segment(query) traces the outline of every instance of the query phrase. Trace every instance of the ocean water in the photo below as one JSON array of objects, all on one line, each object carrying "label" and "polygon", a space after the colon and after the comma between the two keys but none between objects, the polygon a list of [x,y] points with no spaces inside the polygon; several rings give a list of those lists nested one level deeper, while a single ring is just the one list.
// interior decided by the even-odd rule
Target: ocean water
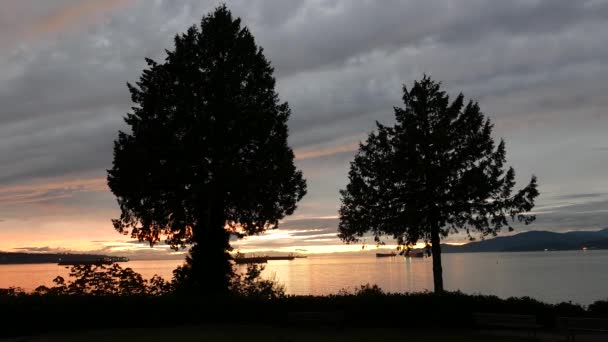
[{"label": "ocean water", "polygon": [[[444,283],[447,290],[459,290],[466,293],[492,294],[504,298],[512,296],[527,296],[550,303],[566,301],[587,305],[599,299],[608,299],[608,251],[568,251],[564,252],[496,253],[455,253],[442,255]],[[343,289],[351,290],[364,284],[376,284],[387,292],[408,292],[433,290],[432,258],[377,258],[373,255],[338,255],[313,256],[293,260],[269,261],[263,273],[264,277],[274,279],[283,284],[289,294],[308,294],[319,295],[335,293]],[[52,264],[34,264],[30,265],[0,265],[0,289],[15,285],[31,291],[39,285],[52,285],[52,279],[58,275],[66,277],[69,271],[64,267]],[[169,279],[174,268],[182,262],[178,260],[147,260],[122,263],[123,267],[130,267],[147,278],[157,274]]]}]

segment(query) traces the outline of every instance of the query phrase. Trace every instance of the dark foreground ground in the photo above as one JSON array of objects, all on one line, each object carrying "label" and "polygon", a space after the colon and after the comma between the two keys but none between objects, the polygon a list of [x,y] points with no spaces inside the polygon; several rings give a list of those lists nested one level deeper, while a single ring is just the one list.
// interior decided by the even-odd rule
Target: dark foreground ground
[{"label": "dark foreground ground", "polygon": [[491,341],[495,342],[510,341],[536,341],[537,339],[526,337],[524,333],[503,332],[445,331],[436,332],[412,331],[402,329],[352,328],[333,329],[327,328],[318,329],[306,328],[236,325],[228,325],[224,326],[204,327],[188,327],[137,329],[116,329],[71,333],[55,333],[36,336],[20,337],[0,341],[23,342],[30,341],[34,342],[85,341],[89,342],[106,341],[145,341],[149,342],[184,341],[241,341],[254,342],[258,341],[281,342],[312,341],[316,342],[333,341],[391,341],[406,340],[410,342],[464,342]]},{"label": "dark foreground ground", "polygon": [[[501,330],[489,331],[460,330],[430,331],[415,331],[393,328],[386,329],[372,328],[350,328],[334,329],[324,328],[318,329],[306,328],[240,325],[224,325],[199,327],[194,326],[166,328],[136,329],[112,329],[80,332],[74,333],[55,333],[32,336],[25,336],[6,339],[0,339],[0,342],[58,342],[85,341],[89,342],[106,341],[145,341],[149,342],[184,341],[241,341],[254,342],[258,341],[279,342],[288,342],[311,341],[317,342],[332,341],[393,341],[404,340],[411,342],[479,342],[490,341],[494,342],[555,341],[565,341],[565,337],[554,333],[540,332],[536,337],[528,336],[526,332]],[[584,342],[608,341],[608,335],[579,335],[575,341]]]},{"label": "dark foreground ground", "polygon": [[[556,324],[559,317],[608,318],[608,301],[599,301],[587,307],[570,303],[550,304],[539,302],[527,297],[503,299],[494,296],[468,295],[456,292],[439,294],[426,293],[404,294],[385,294],[367,289],[354,295],[314,296],[291,296],[274,299],[235,297],[216,298],[212,297],[150,296],[74,296],[52,295],[0,295],[0,341],[215,341],[350,341],[387,341],[404,340],[417,342],[452,341],[566,341]],[[536,339],[530,337],[528,331],[504,331],[488,330],[476,323],[473,313],[515,314],[533,316],[540,328]],[[289,319],[289,313],[326,313],[344,317],[340,323],[294,321]],[[608,334],[601,336],[576,336],[579,342],[608,341]]]}]

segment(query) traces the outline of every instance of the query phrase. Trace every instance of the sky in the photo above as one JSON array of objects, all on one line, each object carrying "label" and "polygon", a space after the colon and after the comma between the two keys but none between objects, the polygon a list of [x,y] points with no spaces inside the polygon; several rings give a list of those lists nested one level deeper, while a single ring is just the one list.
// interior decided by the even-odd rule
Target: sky
[{"label": "sky", "polygon": [[[537,222],[527,227],[516,226],[517,231],[534,230],[566,231],[599,229],[608,225],[608,65],[608,0],[515,0],[511,1],[451,0],[416,1],[370,0],[240,0],[225,3],[248,26],[276,70],[278,96],[292,108],[289,142],[308,183],[308,193],[292,216],[285,219],[280,228],[266,234],[233,243],[244,251],[264,250],[326,252],[361,249],[360,245],[344,246],[336,237],[339,190],[346,186],[348,168],[360,141],[379,123],[394,123],[393,107],[401,105],[401,88],[426,74],[441,82],[450,95],[461,93],[479,103],[482,111],[495,122],[494,137],[506,139],[508,163],[516,169],[520,187],[534,174],[538,176],[541,194],[536,205]],[[126,129],[122,118],[132,107],[126,83],[136,81],[145,66],[144,57],[162,61],[174,35],[199,22],[201,17],[220,4],[216,1],[106,0],[0,0],[0,251],[98,251],[141,256],[169,255],[166,245],[151,249],[115,232],[110,219],[120,216],[116,201],[105,183],[106,171],[112,165],[112,145],[119,129]],[[447,241],[462,242],[463,236],[453,236]]]}]

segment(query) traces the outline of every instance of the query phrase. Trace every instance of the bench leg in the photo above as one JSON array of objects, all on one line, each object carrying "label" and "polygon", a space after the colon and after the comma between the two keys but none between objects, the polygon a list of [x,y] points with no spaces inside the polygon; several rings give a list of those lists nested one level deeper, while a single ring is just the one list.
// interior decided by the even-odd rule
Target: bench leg
[{"label": "bench leg", "polygon": [[533,337],[535,338],[537,337],[537,333],[536,328],[528,330],[527,331],[527,336]]}]

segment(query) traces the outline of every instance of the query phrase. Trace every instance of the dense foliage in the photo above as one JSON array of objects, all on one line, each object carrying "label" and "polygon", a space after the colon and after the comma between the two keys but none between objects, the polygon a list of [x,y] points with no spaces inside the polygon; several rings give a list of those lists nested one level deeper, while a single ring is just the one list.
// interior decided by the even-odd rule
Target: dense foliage
[{"label": "dense foliage", "polygon": [[341,193],[343,202],[340,211],[339,237],[346,242],[355,242],[370,231],[379,243],[384,234],[397,240],[400,245],[410,246],[421,240],[430,245],[432,250],[435,291],[443,291],[440,238],[463,230],[470,238],[477,232],[482,236],[495,235],[504,227],[512,229],[509,219],[527,224],[534,220],[535,216],[524,214],[533,208],[535,199],[538,195],[536,180],[534,176],[526,187],[513,194],[515,175],[513,168],[505,168],[506,155],[505,144],[502,140],[496,145],[492,136],[493,124],[482,113],[477,103],[470,101],[465,104],[463,94],[458,95],[452,102],[437,82],[426,76],[409,90],[404,85],[403,96],[404,108],[395,108],[396,125],[390,127],[378,123],[377,128],[360,147],[350,168],[348,185]]},{"label": "dense foliage", "polygon": [[277,299],[285,297],[285,287],[274,278],[268,279],[262,279],[261,274],[265,267],[254,264],[249,264],[245,273],[243,274],[235,274],[231,281],[230,286],[231,293],[234,295],[246,298],[270,299]]},{"label": "dense foliage", "polygon": [[155,244],[165,237],[174,249],[193,243],[182,277],[192,290],[226,292],[233,272],[229,259],[230,234],[241,237],[248,234],[257,234],[278,225],[280,219],[293,213],[297,202],[306,194],[306,182],[293,163],[294,155],[287,143],[288,132],[287,123],[290,113],[289,105],[280,101],[275,89],[273,69],[250,32],[224,5],[203,18],[199,27],[193,26],[185,33],[175,37],[175,47],[161,64],[147,58],[148,67],[135,85],[128,84],[134,106],[125,119],[131,132],[120,132],[114,148],[113,168],[108,171],[108,184],[118,201],[122,216],[113,223],[118,232]]}]

